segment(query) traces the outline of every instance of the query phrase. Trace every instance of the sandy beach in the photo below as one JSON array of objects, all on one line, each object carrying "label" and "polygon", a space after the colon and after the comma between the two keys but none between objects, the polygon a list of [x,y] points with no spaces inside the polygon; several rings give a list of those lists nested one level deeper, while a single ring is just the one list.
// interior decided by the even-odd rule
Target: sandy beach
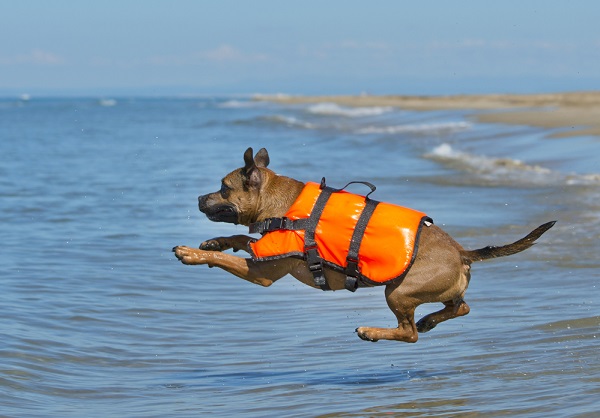
[{"label": "sandy beach", "polygon": [[472,117],[481,122],[526,125],[557,129],[549,136],[558,137],[589,135],[600,136],[600,91],[576,92],[520,95],[515,94],[462,95],[450,96],[410,96],[394,95],[378,96],[370,95],[348,96],[265,96],[258,99],[286,103],[309,103],[328,102],[340,105],[356,107],[385,106],[396,107],[408,110],[434,110],[457,109],[474,110]]}]

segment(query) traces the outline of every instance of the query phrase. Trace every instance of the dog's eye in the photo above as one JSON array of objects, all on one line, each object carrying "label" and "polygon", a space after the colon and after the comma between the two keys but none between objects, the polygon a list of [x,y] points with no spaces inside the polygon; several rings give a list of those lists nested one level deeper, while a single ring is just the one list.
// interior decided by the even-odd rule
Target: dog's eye
[{"label": "dog's eye", "polygon": [[230,190],[231,190],[228,186],[223,183],[222,183],[220,191],[221,197],[225,199],[228,198]]}]

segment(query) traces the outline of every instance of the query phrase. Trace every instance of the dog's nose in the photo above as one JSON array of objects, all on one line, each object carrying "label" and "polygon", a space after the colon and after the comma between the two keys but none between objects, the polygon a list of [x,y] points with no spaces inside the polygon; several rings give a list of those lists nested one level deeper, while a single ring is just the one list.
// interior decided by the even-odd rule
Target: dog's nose
[{"label": "dog's nose", "polygon": [[206,207],[207,195],[202,195],[198,197],[198,202],[199,210],[201,211],[205,211],[203,210],[207,208]]}]

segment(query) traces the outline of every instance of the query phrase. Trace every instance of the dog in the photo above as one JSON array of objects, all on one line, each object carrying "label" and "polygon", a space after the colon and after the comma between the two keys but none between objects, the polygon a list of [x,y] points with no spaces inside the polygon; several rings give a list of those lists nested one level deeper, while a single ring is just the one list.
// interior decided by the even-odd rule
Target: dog
[{"label": "dog", "polygon": [[[397,318],[398,326],[394,328],[360,327],[355,331],[361,339],[373,342],[380,340],[392,340],[415,343],[420,333],[428,332],[442,322],[469,314],[470,308],[463,299],[471,278],[471,263],[488,259],[516,254],[531,247],[538,238],[555,224],[554,220],[542,225],[520,240],[504,246],[490,246],[475,250],[466,250],[439,227],[428,222],[420,231],[413,261],[403,276],[385,285],[385,296],[388,306]],[[263,148],[254,155],[251,147],[244,152],[244,166],[229,173],[222,179],[220,191],[198,197],[199,210],[212,221],[239,224],[247,226],[273,218],[283,218],[304,189],[305,184],[297,180],[277,174],[268,167],[270,160],[267,150]],[[244,234],[213,238],[202,242],[199,249],[183,246],[173,247],[176,258],[186,265],[206,265],[220,268],[246,281],[267,287],[286,275],[290,275],[309,286],[319,289],[306,257],[288,257],[264,261],[240,257],[223,252],[227,250],[250,252],[249,245],[256,240]],[[330,289],[339,290],[346,288],[347,275],[325,265],[323,274]],[[415,324],[414,310],[423,303],[443,303],[443,309],[426,315]]]}]

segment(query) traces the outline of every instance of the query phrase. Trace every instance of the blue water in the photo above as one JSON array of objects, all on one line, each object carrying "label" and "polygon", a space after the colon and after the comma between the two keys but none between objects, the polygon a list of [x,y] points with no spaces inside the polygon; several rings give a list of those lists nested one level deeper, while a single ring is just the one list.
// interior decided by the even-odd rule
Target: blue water
[{"label": "blue water", "polygon": [[[127,417],[199,416],[419,416],[596,416],[600,403],[599,333],[600,139],[596,137],[552,139],[540,128],[479,124],[469,113],[456,111],[412,112],[386,108],[352,109],[326,104],[288,106],[239,98],[193,98],[185,99],[35,99],[25,102],[10,99],[0,100],[0,221],[1,229],[0,416]],[[331,186],[341,186],[351,180],[366,180],[377,184],[375,198],[423,210],[467,248],[509,243],[546,221],[559,220],[535,247],[521,254],[474,265],[473,278],[466,299],[472,309],[470,315],[444,323],[412,344],[383,341],[373,344],[358,339],[353,331],[358,326],[396,326],[379,287],[355,292],[320,292],[287,278],[266,289],[239,280],[217,269],[179,264],[170,250],[174,245],[195,245],[212,236],[245,233],[245,227],[212,223],[197,211],[197,195],[217,190],[223,174],[242,165],[242,155],[247,146],[268,148],[274,171],[305,181],[319,181],[323,175]],[[439,307],[421,306],[416,319]]]}]

